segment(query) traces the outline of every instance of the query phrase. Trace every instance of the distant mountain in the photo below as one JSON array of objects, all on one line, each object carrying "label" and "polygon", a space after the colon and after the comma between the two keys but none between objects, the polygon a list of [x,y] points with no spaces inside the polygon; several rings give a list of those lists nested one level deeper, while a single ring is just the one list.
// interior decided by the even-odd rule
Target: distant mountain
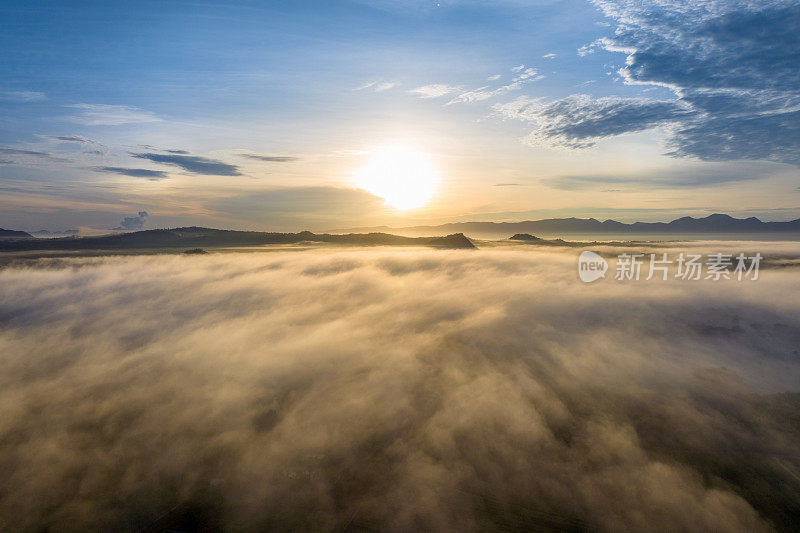
[{"label": "distant mountain", "polygon": [[51,232],[47,230],[39,230],[31,232],[31,235],[42,238],[52,237],[71,236],[78,235],[80,230],[74,229],[67,229],[69,230]]},{"label": "distant mountain", "polygon": [[47,239],[7,240],[0,242],[0,251],[61,250],[107,250],[130,249],[221,247],[242,246],[254,246],[266,244],[288,244],[304,242],[324,242],[351,245],[390,245],[429,246],[445,248],[475,248],[474,244],[462,234],[457,233],[441,237],[421,237],[415,238],[379,233],[334,235],[328,234],[317,234],[307,231],[296,233],[275,233],[225,230],[197,227],[187,227],[172,229],[160,229],[82,238],[71,237]]},{"label": "distant mountain", "polygon": [[509,238],[510,240],[531,241],[541,241],[542,239],[533,235],[532,235],[525,233],[519,233],[514,235]]},{"label": "distant mountain", "polygon": [[9,230],[0,228],[0,239],[30,239],[34,237],[27,232],[14,230]]},{"label": "distant mountain", "polygon": [[613,220],[600,221],[594,218],[585,219],[577,218],[559,218],[518,222],[471,222],[453,223],[431,226],[419,226],[400,228],[356,228],[343,231],[372,231],[377,230],[411,234],[424,233],[451,233],[458,232],[470,235],[485,234],[535,234],[539,233],[554,234],[624,233],[741,233],[800,232],[800,219],[784,222],[764,222],[754,217],[739,219],[723,214],[713,214],[703,218],[683,217],[667,223],[662,222],[648,223],[644,222],[624,223]]}]

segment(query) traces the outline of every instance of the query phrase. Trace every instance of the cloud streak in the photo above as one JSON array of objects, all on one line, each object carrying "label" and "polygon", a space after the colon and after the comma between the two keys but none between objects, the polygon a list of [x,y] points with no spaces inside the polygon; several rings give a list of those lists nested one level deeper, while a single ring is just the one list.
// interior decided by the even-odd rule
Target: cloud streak
[{"label": "cloud streak", "polygon": [[0,91],[0,101],[4,101],[22,103],[37,102],[46,100],[46,96],[43,92],[29,91]]},{"label": "cloud streak", "polygon": [[193,155],[148,153],[138,153],[136,154],[130,154],[135,158],[144,159],[158,163],[176,166],[194,174],[209,175],[214,175],[237,176],[241,175],[237,166],[213,159]]},{"label": "cloud streak", "polygon": [[163,120],[152,112],[134,106],[97,104],[80,103],[68,105],[65,107],[76,109],[79,113],[71,117],[72,121],[91,126],[112,126],[135,123],[144,123],[159,122]]},{"label": "cloud streak", "polygon": [[251,154],[239,154],[243,157],[251,159],[258,160],[266,162],[293,162],[299,160],[299,158],[295,156],[283,156],[273,155]]},{"label": "cloud streak", "polygon": [[154,179],[168,178],[168,173],[164,171],[135,168],[113,167],[98,167],[94,169],[99,172],[108,172],[134,177],[142,177]]}]

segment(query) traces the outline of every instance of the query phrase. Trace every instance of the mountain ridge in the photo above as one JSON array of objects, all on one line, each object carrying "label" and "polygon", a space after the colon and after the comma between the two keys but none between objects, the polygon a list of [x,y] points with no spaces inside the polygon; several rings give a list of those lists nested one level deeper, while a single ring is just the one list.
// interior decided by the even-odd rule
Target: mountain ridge
[{"label": "mountain ridge", "polygon": [[0,240],[0,251],[89,250],[110,250],[172,248],[225,247],[234,246],[256,246],[266,244],[294,244],[304,242],[316,242],[366,246],[371,245],[430,246],[442,248],[475,248],[474,244],[465,236],[459,233],[444,236],[426,237],[409,237],[380,233],[331,235],[326,233],[318,234],[307,231],[296,233],[285,233],[226,230],[193,226],[169,229],[156,229],[89,237],[69,237],[45,239],[27,238]]},{"label": "mountain ridge", "polygon": [[331,233],[350,231],[373,231],[380,230],[400,232],[440,232],[485,233],[533,234],[538,233],[717,233],[800,232],[800,219],[783,222],[765,222],[755,217],[743,218],[735,218],[726,214],[715,213],[698,219],[690,216],[681,217],[668,222],[641,222],[625,223],[610,219],[602,221],[595,218],[580,218],[574,217],[533,220],[514,222],[459,222],[436,225],[427,225],[403,227],[367,227],[336,230],[330,230]]},{"label": "mountain ridge", "polygon": [[12,230],[0,228],[0,239],[30,239],[34,237],[31,234],[23,231],[16,230]]}]

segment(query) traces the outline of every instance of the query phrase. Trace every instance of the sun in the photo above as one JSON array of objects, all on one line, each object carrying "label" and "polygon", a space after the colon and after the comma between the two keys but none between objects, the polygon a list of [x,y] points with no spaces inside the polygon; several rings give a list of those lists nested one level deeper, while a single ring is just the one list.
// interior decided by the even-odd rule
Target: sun
[{"label": "sun", "polygon": [[386,204],[401,210],[415,209],[424,206],[435,193],[439,182],[439,177],[427,154],[407,147],[399,146],[390,146],[371,152],[370,161],[357,173],[355,182],[357,186],[385,200]]}]

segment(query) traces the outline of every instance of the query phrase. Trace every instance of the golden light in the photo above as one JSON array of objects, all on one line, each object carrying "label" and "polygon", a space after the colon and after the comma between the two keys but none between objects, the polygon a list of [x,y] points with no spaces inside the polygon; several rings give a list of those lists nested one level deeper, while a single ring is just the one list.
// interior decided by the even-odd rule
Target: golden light
[{"label": "golden light", "polygon": [[402,210],[407,210],[421,207],[429,201],[435,192],[439,181],[438,175],[428,156],[421,152],[403,146],[393,146],[374,151],[368,164],[357,173],[356,180],[357,186],[385,200],[386,204]]}]

